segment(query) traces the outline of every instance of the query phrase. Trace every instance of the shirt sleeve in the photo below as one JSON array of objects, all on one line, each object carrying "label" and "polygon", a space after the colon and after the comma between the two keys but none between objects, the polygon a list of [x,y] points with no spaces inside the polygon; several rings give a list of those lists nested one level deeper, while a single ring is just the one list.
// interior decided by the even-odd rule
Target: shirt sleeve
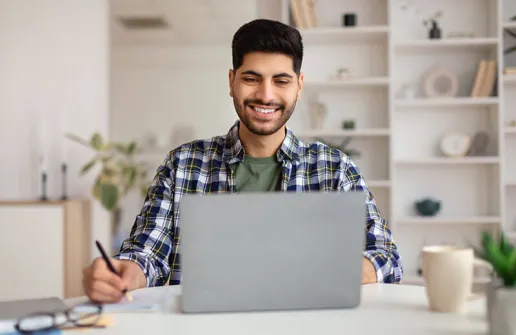
[{"label": "shirt sleeve", "polygon": [[362,191],[366,193],[366,215],[365,238],[365,247],[363,253],[364,257],[371,261],[376,271],[377,278],[377,282],[382,283],[400,283],[403,275],[403,271],[401,259],[388,224],[387,220],[382,217],[376,203],[373,195],[367,186],[364,178],[356,165],[347,155],[343,160],[344,165],[341,176],[342,185],[345,191]]},{"label": "shirt sleeve", "polygon": [[130,236],[123,242],[119,253],[114,257],[121,260],[130,260],[136,262],[142,269],[147,279],[147,286],[162,286],[166,284],[170,276],[171,270],[168,260],[172,250],[173,237],[173,195],[174,171],[172,167],[172,162],[169,154],[162,165],[158,167],[157,172],[149,188],[141,210],[137,216],[131,230]]}]

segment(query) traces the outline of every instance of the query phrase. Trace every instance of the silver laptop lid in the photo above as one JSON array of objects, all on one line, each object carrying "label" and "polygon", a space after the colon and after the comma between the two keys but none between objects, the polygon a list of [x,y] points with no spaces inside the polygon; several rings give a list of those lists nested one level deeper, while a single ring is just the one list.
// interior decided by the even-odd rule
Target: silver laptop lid
[{"label": "silver laptop lid", "polygon": [[210,312],[342,308],[356,307],[359,303],[365,230],[365,196],[364,192],[326,193],[248,193],[205,195],[188,195],[180,200],[180,224],[181,228],[180,245],[182,273],[182,307],[185,312]]}]

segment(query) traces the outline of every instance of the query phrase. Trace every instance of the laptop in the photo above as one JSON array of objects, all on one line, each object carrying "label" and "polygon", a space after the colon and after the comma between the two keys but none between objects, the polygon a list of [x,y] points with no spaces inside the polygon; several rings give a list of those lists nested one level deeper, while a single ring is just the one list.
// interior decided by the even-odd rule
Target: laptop
[{"label": "laptop", "polygon": [[236,312],[344,308],[354,308],[360,304],[362,267],[365,233],[365,194],[361,192],[316,192],[294,193],[242,193],[207,195],[185,195],[180,201],[180,222],[181,228],[180,245],[182,276],[182,295],[180,300],[183,313]]}]

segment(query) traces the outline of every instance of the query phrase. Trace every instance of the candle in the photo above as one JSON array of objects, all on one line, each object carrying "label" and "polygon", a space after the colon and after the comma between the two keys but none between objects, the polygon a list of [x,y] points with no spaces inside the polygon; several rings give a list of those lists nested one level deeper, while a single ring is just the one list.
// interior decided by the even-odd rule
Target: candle
[{"label": "candle", "polygon": [[39,148],[40,162],[40,166],[41,172],[47,172],[48,166],[48,131],[47,126],[46,113],[43,111],[41,114],[39,125]]}]

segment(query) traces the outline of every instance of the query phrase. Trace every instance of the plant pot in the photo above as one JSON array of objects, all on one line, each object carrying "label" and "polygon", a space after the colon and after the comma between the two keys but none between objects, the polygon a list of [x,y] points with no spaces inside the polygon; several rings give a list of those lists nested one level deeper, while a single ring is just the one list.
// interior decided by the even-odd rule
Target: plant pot
[{"label": "plant pot", "polygon": [[516,287],[506,287],[499,281],[493,281],[492,284],[487,285],[487,316],[490,335],[516,335]]}]

